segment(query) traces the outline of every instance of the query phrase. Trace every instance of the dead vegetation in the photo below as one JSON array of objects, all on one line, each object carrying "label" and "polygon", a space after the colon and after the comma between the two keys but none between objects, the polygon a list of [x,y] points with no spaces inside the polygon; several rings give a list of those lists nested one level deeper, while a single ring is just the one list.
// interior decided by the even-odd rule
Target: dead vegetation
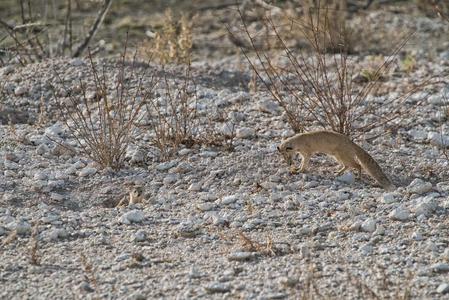
[{"label": "dead vegetation", "polygon": [[[14,59],[22,65],[29,63],[43,61],[41,60],[60,56],[79,57],[85,52],[92,39],[98,31],[111,5],[112,0],[105,0],[100,7],[95,8],[98,10],[95,19],[85,34],[84,22],[80,22],[80,18],[75,16],[75,5],[72,0],[64,1],[63,6],[64,16],[56,14],[56,2],[46,1],[37,5],[29,0],[18,0],[20,8],[20,23],[16,24],[0,19],[0,25],[8,35],[1,41],[5,47],[1,47],[0,64],[5,64]],[[76,7],[80,10],[79,3],[76,3]]]},{"label": "dead vegetation", "polygon": [[[259,41],[261,37],[252,33],[251,26],[246,20],[243,13],[239,11],[242,23],[241,30],[246,37],[249,47],[239,46],[262,84],[283,109],[291,128],[296,132],[302,132],[315,126],[353,136],[378,128],[407,115],[416,107],[405,104],[412,94],[425,88],[430,82],[411,84],[409,90],[401,94],[389,97],[383,92],[382,101],[375,100],[383,86],[382,82],[387,77],[399,54],[412,36],[412,32],[399,42],[388,57],[381,57],[379,63],[369,69],[361,70],[357,68],[356,58],[352,56],[354,39],[352,30],[348,28],[345,14],[340,11],[340,7],[329,7],[321,5],[326,1],[317,1],[316,7],[307,7],[305,15],[298,19],[290,19],[289,30],[300,32],[305,39],[310,50],[292,48],[284,33],[286,24],[277,24],[268,12],[262,21],[268,33],[261,36],[266,39],[274,39],[274,42],[266,42],[262,44],[278,44],[279,52],[261,47]],[[411,71],[414,67],[413,60],[409,59],[404,62],[405,71]],[[229,28],[231,36],[236,36],[233,30]],[[340,5],[344,10],[344,1],[340,1]],[[359,75],[365,80],[355,80]]]},{"label": "dead vegetation", "polygon": [[67,94],[64,98],[59,96],[59,92],[54,87],[54,95],[57,100],[57,106],[60,112],[61,118],[81,149],[82,153],[90,158],[104,168],[119,169],[123,166],[127,147],[134,138],[133,133],[142,108],[151,96],[154,85],[154,77],[144,84],[145,73],[137,74],[135,65],[137,61],[133,60],[128,75],[125,61],[126,53],[126,44],[122,57],[114,68],[116,72],[115,79],[111,80],[106,73],[105,66],[100,66],[94,62],[93,57],[89,54],[91,76],[87,80],[79,77],[79,85],[75,88],[66,86],[62,78],[60,80]]}]

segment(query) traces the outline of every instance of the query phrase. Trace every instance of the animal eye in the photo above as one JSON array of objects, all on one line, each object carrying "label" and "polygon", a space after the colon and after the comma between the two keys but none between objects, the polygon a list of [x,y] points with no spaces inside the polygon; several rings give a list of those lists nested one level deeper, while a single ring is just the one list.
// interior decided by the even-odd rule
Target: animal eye
[{"label": "animal eye", "polygon": [[280,151],[280,147],[278,146],[277,145],[277,150]]}]

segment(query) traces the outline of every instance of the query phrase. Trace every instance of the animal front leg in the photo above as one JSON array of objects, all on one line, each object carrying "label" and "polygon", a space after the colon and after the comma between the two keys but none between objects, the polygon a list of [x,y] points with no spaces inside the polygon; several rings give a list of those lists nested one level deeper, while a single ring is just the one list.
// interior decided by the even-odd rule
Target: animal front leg
[{"label": "animal front leg", "polygon": [[347,169],[347,168],[344,164],[337,172],[336,175],[339,176],[343,174],[343,171],[344,173]]},{"label": "animal front leg", "polygon": [[301,155],[302,157],[301,163],[299,171],[303,173],[305,173],[307,171],[309,164],[310,159],[310,155],[306,154]]}]

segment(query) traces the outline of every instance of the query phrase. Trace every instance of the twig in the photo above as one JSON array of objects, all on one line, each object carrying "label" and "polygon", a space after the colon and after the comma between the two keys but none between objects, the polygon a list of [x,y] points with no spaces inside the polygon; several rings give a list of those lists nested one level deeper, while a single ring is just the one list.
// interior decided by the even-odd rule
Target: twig
[{"label": "twig", "polygon": [[97,17],[92,27],[88,33],[86,37],[79,47],[77,48],[72,56],[73,57],[77,57],[81,56],[90,42],[91,40],[98,30],[105,17],[107,12],[111,5],[112,1],[113,0],[105,0],[105,3],[97,16]]}]

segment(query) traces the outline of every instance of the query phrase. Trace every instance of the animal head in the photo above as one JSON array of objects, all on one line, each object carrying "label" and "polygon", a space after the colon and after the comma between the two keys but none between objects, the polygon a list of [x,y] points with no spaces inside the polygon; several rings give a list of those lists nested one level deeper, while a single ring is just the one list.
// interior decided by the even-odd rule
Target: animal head
[{"label": "animal head", "polygon": [[143,198],[143,188],[139,186],[135,187],[130,190],[130,202],[131,204],[134,203],[142,202]]},{"label": "animal head", "polygon": [[289,141],[283,141],[277,148],[278,150],[284,158],[287,163],[287,164],[292,165],[293,163],[293,159],[295,152],[293,148],[293,147]]}]

